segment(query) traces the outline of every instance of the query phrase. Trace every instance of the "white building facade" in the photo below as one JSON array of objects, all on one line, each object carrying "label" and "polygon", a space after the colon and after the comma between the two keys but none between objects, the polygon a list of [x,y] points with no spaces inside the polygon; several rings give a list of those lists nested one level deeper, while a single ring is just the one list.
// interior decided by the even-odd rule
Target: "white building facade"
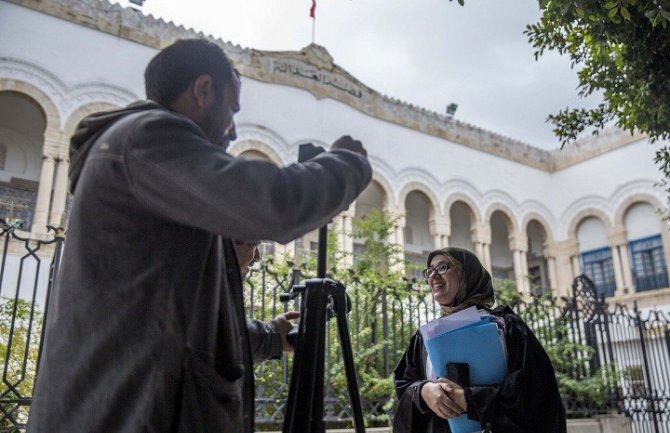
[{"label": "white building facade", "polygon": [[[238,138],[229,151],[236,156],[266,159],[282,166],[296,161],[298,145],[309,142],[326,147],[344,133],[361,140],[368,150],[374,172],[373,181],[351,208],[335,219],[341,249],[353,253],[358,246],[348,234],[353,220],[379,208],[398,218],[391,241],[404,246],[405,258],[419,263],[431,249],[455,245],[472,249],[497,278],[513,278],[523,292],[550,292],[561,297],[568,294],[573,278],[583,272],[595,281],[598,291],[618,301],[637,301],[643,306],[670,303],[667,272],[670,255],[670,241],[665,221],[666,194],[657,184],[662,176],[653,161],[656,147],[643,136],[614,131],[566,146],[566,150],[545,151],[483,129],[392,99],[369,88],[336,64],[325,49],[314,44],[298,52],[266,52],[242,48],[217,40],[242,74],[242,110],[236,118]],[[144,97],[143,70],[150,58],[161,48],[180,38],[204,36],[101,0],[0,0],[0,216],[7,221],[22,219],[32,238],[46,237],[46,225],[63,226],[66,212],[69,138],[79,120],[93,112],[120,107]],[[309,235],[293,244],[275,247],[278,253],[291,255],[316,239]]]}]

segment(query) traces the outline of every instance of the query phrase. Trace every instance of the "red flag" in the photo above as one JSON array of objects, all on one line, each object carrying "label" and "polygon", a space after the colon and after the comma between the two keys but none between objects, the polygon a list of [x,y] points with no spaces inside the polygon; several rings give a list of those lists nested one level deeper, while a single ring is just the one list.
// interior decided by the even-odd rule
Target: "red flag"
[{"label": "red flag", "polygon": [[316,2],[316,0],[312,0],[312,5],[310,9],[310,16],[311,18],[315,18]]}]

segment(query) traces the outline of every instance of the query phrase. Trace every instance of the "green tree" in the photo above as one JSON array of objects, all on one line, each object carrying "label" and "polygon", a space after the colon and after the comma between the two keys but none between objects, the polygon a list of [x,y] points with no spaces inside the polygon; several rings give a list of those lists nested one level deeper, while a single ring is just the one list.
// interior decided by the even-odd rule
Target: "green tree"
[{"label": "green tree", "polygon": [[586,129],[593,126],[594,134],[613,121],[618,127],[631,132],[638,130],[649,135],[651,140],[665,139],[670,137],[670,13],[670,0],[539,0],[542,15],[539,22],[528,26],[525,32],[534,48],[536,59],[549,49],[570,57],[573,67],[578,68],[579,96],[585,97],[601,90],[604,101],[592,109],[566,109],[548,118],[555,126],[554,131],[563,143],[573,140]]},{"label": "green tree", "polygon": [[[401,246],[387,242],[395,226],[396,220],[380,210],[375,209],[363,218],[354,220],[351,236],[355,239],[362,241],[362,249],[354,258],[352,267],[344,272],[340,272],[337,276],[351,287],[349,291],[355,305],[358,334],[355,338],[358,344],[354,355],[354,359],[360,379],[361,396],[365,399],[386,401],[385,408],[388,412],[395,402],[394,395],[394,387],[390,372],[393,367],[392,363],[400,354],[394,353],[393,342],[394,337],[406,341],[410,338],[403,336],[397,326],[396,318],[403,313],[402,302],[413,295],[406,290],[407,284],[402,270],[407,264],[400,261]],[[337,363],[331,367],[334,383],[340,393],[344,394],[346,384],[341,363]],[[389,420],[383,415],[378,417],[367,415],[369,422],[386,424]],[[404,346],[397,346],[396,351],[404,349]],[[394,306],[401,308],[391,308],[390,304],[395,301]]]},{"label": "green tree", "polygon": [[[538,0],[542,15],[538,23],[527,26],[525,33],[535,50],[536,60],[547,51],[556,51],[569,57],[573,68],[577,69],[579,97],[586,97],[596,92],[602,93],[603,102],[591,109],[567,108],[549,116],[548,120],[554,125],[554,132],[564,146],[589,129],[594,135],[612,123],[620,128],[631,132],[638,131],[648,135],[651,141],[670,138],[670,24],[670,0]],[[664,176],[663,185],[670,198],[670,147],[662,146],[657,151],[655,160]]]},{"label": "green tree", "polygon": [[[362,401],[384,408],[375,412],[365,411],[366,422],[370,425],[389,425],[387,416],[396,402],[391,374],[396,361],[402,354],[411,335],[416,329],[418,318],[415,313],[411,321],[409,310],[416,307],[416,300],[421,299],[426,295],[406,288],[411,282],[406,279],[399,259],[400,247],[387,241],[395,226],[395,220],[380,210],[373,210],[365,218],[353,220],[352,236],[360,247],[353,258],[338,250],[335,233],[331,233],[328,238],[328,276],[345,283],[353,308],[349,315],[349,326]],[[258,289],[262,286],[269,288],[278,284],[287,289],[291,268],[285,263],[277,263],[273,260],[265,260],[265,283],[261,272],[253,274],[247,284],[256,288],[254,314],[258,318],[271,318],[279,311],[276,301],[278,293],[274,290],[265,290],[263,303],[257,299]],[[330,395],[336,395],[341,402],[348,401],[347,385],[335,320],[330,320],[327,329],[327,360],[326,383]],[[277,387],[277,378],[283,374],[280,363],[259,363],[256,368],[257,384],[271,394]],[[312,253],[301,257],[298,265],[302,278],[315,275],[316,261]],[[288,357],[288,372],[292,371],[290,365],[292,357]],[[343,263],[353,263],[343,267]],[[247,298],[248,305],[253,300]]]},{"label": "green tree", "polygon": [[1,297],[0,302],[0,365],[3,369],[3,378],[0,382],[0,401],[2,405],[0,415],[0,431],[7,427],[9,432],[14,432],[12,428],[16,423],[23,424],[27,421],[28,413],[28,406],[16,404],[17,399],[32,396],[39,346],[40,333],[42,329],[42,313],[32,308],[31,304],[20,298],[17,303],[14,299]]}]

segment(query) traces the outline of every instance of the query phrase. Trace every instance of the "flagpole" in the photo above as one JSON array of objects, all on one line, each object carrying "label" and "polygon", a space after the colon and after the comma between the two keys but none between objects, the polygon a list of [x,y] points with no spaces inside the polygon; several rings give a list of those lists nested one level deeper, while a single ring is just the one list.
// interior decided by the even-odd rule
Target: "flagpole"
[{"label": "flagpole", "polygon": [[315,36],[315,31],[316,11],[316,0],[312,0],[312,2],[309,14],[313,21],[312,24],[312,44],[314,44]]}]

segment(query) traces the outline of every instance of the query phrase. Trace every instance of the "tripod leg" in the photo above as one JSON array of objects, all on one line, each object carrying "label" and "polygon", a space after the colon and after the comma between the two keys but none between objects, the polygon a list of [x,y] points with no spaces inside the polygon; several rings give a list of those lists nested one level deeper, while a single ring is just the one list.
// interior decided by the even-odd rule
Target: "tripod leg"
[{"label": "tripod leg", "polygon": [[349,393],[354,419],[355,429],[356,433],[365,433],[361,399],[357,381],[350,336],[347,319],[346,306],[346,294],[343,286],[339,285],[332,294],[335,312],[337,319],[338,329]]},{"label": "tripod leg", "polygon": [[[289,387],[289,391],[284,411],[284,416],[282,432],[285,433],[290,433],[294,415],[298,393],[297,392],[300,376],[300,372],[303,361],[304,353],[301,349],[300,342],[302,341],[304,345],[304,324],[300,321],[298,327],[298,333],[293,360],[292,372]],[[305,317],[305,303],[301,301],[300,306],[301,317]]]},{"label": "tripod leg", "polygon": [[[327,328],[326,323],[327,322],[325,314],[321,323],[321,330],[319,334],[318,340],[315,345],[317,350],[316,355],[317,356],[314,375],[314,382],[311,427],[309,433],[325,433],[324,410],[324,377],[325,355],[325,333]],[[321,307],[324,312],[326,311],[327,296],[324,296],[324,303]]]},{"label": "tripod leg", "polygon": [[[315,397],[314,392],[317,381],[318,349],[320,339],[325,338],[325,311],[326,297],[322,283],[308,281],[303,297],[303,305],[299,327],[298,338],[285,414],[282,433],[299,433],[310,432],[313,414]],[[323,389],[323,373],[321,373],[321,389]],[[301,404],[296,404],[299,397]],[[316,344],[316,347],[307,345]]]}]

